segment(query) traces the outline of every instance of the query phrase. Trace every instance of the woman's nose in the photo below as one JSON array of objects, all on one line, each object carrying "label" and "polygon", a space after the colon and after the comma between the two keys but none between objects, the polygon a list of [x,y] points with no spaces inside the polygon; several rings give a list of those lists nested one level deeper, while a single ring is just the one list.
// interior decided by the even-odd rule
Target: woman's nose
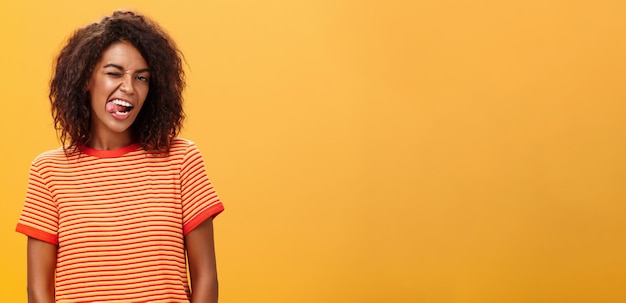
[{"label": "woman's nose", "polygon": [[133,77],[130,75],[125,75],[120,86],[120,90],[125,93],[128,94],[132,94],[134,93],[133,80],[132,82]]}]

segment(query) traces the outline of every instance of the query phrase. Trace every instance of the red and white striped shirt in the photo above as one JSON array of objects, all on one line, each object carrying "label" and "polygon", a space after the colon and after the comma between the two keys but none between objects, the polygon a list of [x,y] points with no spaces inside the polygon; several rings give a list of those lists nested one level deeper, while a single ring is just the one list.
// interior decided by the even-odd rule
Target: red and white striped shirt
[{"label": "red and white striped shirt", "polygon": [[56,302],[189,302],[189,295],[184,244],[184,236],[205,220],[219,214],[224,208],[206,174],[201,154],[193,142],[183,139],[175,139],[167,156],[152,155],[136,144],[113,150],[99,150],[83,147],[80,154],[67,157],[61,148],[41,154],[32,162],[25,202],[17,227],[17,231],[34,238],[58,245],[56,272]]}]

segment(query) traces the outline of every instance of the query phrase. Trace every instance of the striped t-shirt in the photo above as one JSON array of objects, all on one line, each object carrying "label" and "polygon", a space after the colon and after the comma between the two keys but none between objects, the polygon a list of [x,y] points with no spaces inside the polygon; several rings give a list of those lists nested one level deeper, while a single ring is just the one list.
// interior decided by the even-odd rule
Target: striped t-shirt
[{"label": "striped t-shirt", "polygon": [[17,231],[34,238],[58,245],[55,286],[57,302],[189,302],[189,288],[187,278],[184,237],[202,222],[220,213],[224,209],[206,174],[201,154],[193,142],[183,139],[175,139],[167,156],[152,155],[136,144],[113,150],[99,150],[83,147],[80,154],[68,156],[60,149],[43,153],[32,162],[25,202],[17,227]]}]

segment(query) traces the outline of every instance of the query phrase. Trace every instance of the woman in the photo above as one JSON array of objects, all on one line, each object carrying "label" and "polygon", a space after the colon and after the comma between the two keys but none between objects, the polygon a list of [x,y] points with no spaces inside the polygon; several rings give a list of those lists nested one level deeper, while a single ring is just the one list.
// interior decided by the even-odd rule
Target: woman
[{"label": "woman", "polygon": [[[182,98],[184,79],[180,54],[171,38],[154,22],[136,13],[118,11],[98,22],[79,29],[72,35],[58,56],[49,94],[54,121],[64,147],[41,154],[32,162],[24,207],[17,225],[17,231],[28,235],[28,302],[217,302],[217,280],[212,219],[224,209],[206,174],[201,154],[193,142],[177,137],[183,121]],[[191,290],[187,278],[187,268],[191,282]]]}]

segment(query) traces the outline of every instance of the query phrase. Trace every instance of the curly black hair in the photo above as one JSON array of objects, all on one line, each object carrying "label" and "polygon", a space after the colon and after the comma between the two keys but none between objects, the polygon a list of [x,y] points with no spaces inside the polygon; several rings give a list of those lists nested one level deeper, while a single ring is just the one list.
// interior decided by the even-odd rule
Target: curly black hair
[{"label": "curly black hair", "polygon": [[184,118],[182,93],[185,86],[185,77],[182,65],[183,56],[171,38],[158,24],[146,17],[134,12],[126,11],[116,11],[110,16],[105,17],[99,21],[76,30],[58,55],[51,80],[49,97],[51,104],[55,128],[67,154],[75,152],[89,141],[91,125],[90,96],[87,88],[90,77],[103,52],[113,43],[124,41],[131,43],[143,56],[150,69],[149,91],[143,106],[131,128],[133,139],[145,149],[154,153],[163,154],[168,152],[172,141],[179,133]]}]

